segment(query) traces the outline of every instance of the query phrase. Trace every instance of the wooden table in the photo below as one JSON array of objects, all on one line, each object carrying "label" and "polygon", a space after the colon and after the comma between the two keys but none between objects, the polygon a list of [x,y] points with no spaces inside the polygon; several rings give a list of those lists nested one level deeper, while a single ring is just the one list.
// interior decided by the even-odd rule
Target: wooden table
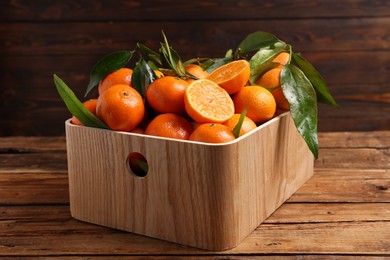
[{"label": "wooden table", "polygon": [[315,175],[308,182],[236,248],[221,252],[210,252],[77,221],[70,216],[69,207],[65,137],[0,137],[0,256],[7,256],[11,258],[18,256],[43,257],[99,257],[103,260],[109,256],[134,259],[149,256],[154,259],[171,259],[184,257],[195,258],[201,256],[208,258],[250,258],[254,256],[267,258],[278,257],[297,256],[316,259],[319,255],[336,256],[365,256],[390,257],[390,131],[379,132],[359,132],[321,133],[319,137],[320,143],[320,157],[315,163]]}]

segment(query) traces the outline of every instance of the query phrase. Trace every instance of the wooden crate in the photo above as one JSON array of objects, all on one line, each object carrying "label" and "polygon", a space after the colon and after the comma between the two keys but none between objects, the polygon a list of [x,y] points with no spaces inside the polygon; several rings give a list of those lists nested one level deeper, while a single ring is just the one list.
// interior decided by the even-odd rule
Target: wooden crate
[{"label": "wooden crate", "polygon": [[[289,112],[285,112],[266,123],[250,133],[226,144],[209,144],[161,138],[72,125],[70,120],[66,121],[66,130],[71,213],[74,218],[84,221],[165,240],[209,250],[225,250],[236,246],[269,216],[303,184],[313,175],[313,157],[294,125]],[[133,152],[141,153],[147,160],[149,169],[146,177],[139,177],[132,173],[127,164],[128,155]]]}]

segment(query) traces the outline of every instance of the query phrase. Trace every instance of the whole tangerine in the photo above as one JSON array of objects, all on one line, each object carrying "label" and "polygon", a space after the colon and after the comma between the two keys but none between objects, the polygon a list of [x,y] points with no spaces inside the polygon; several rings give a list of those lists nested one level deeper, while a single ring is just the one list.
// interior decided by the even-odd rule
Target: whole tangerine
[{"label": "whole tangerine", "polygon": [[[97,99],[91,99],[84,102],[83,103],[84,107],[85,107],[92,113],[96,116],[96,107]],[[78,120],[75,116],[72,116],[71,122],[76,125],[84,125],[83,123]]]},{"label": "whole tangerine", "polygon": [[290,55],[288,52],[282,52],[278,54],[272,61],[276,63],[278,63],[282,65],[285,65],[289,63]]},{"label": "whole tangerine", "polygon": [[271,92],[275,99],[277,107],[284,110],[289,110],[290,108],[289,102],[288,102],[283,93],[283,91],[281,87],[280,74],[283,67],[284,66],[279,66],[275,68],[273,68],[264,73],[255,83],[260,86],[271,89]]},{"label": "whole tangerine", "polygon": [[272,94],[274,97],[276,102],[277,108],[285,110],[290,110],[290,105],[288,101],[285,97],[282,88],[281,89],[280,73],[284,65],[288,64],[290,61],[290,54],[287,52],[281,52],[271,61],[281,64],[275,68],[269,70],[262,75],[256,82],[257,85],[270,89]]},{"label": "whole tangerine", "polygon": [[198,79],[202,79],[207,77],[209,75],[207,71],[203,70],[204,69],[200,66],[196,64],[189,64],[185,66],[185,70],[189,73],[194,76]]},{"label": "whole tangerine", "polygon": [[246,115],[256,123],[262,123],[269,120],[273,117],[276,111],[276,103],[274,98],[272,94],[265,88],[258,86],[249,86],[245,87],[235,94],[234,94],[232,98],[234,103],[236,113],[242,113],[247,106],[248,108]]},{"label": "whole tangerine", "polygon": [[98,91],[99,95],[100,95],[111,86],[120,84],[131,85],[131,80],[133,72],[133,70],[129,68],[122,68],[118,70],[117,70],[106,75],[101,81],[98,86]]},{"label": "whole tangerine", "polygon": [[127,85],[120,84],[118,85],[114,85],[102,93],[98,98],[96,108],[97,116],[108,125],[111,129],[121,131],[130,131],[137,127],[144,118],[145,110],[144,102],[140,94],[133,88]]},{"label": "whole tangerine", "polygon": [[[245,115],[240,131],[239,136],[241,136],[255,129],[256,129],[257,125],[253,122],[253,120],[246,116]],[[234,128],[235,128],[239,121],[241,114],[234,114],[234,116],[230,119],[224,123],[232,132]]]},{"label": "whole tangerine", "polygon": [[168,113],[185,114],[184,100],[184,96],[186,89],[189,85],[186,81],[176,77],[170,76],[165,76],[155,80],[147,87],[146,92],[146,99],[151,108],[156,111],[160,113]]},{"label": "whole tangerine", "polygon": [[173,113],[164,113],[166,114],[161,114],[155,117],[149,124],[145,130],[145,134],[149,135],[158,136],[177,139],[188,140],[193,128],[191,123],[188,120],[181,116]]},{"label": "whole tangerine", "polygon": [[194,130],[189,138],[189,140],[194,141],[210,143],[223,143],[235,140],[235,137],[232,131],[226,126],[222,124],[218,123],[206,123],[198,126]]}]

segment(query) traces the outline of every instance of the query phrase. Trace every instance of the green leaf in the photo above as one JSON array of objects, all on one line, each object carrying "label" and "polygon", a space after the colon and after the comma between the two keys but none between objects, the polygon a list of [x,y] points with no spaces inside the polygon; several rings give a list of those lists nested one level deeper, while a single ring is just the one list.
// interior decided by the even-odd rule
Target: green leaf
[{"label": "green leaf", "polygon": [[148,172],[148,163],[140,159],[136,159],[135,161],[136,163],[145,174]]},{"label": "green leaf", "polygon": [[213,59],[212,62],[206,69],[207,72],[210,73],[219,67],[232,61],[233,60],[233,56],[229,56],[229,57]]},{"label": "green leaf", "polygon": [[224,58],[229,57],[233,55],[233,51],[234,50],[230,49],[226,52],[225,56],[226,57]]},{"label": "green leaf", "polygon": [[296,127],[298,131],[305,141],[315,158],[318,158],[318,144],[317,121],[317,100],[316,93],[310,81],[299,68],[292,64],[286,64],[281,71],[281,86],[284,94],[290,105],[290,111]]},{"label": "green leaf", "polygon": [[148,61],[148,63],[151,62],[156,66],[158,67],[162,67],[161,59],[160,54],[152,50],[143,44],[137,43],[137,49],[139,50],[140,54],[143,59]]},{"label": "green leaf", "polygon": [[58,92],[71,114],[75,116],[81,122],[86,126],[94,127],[99,128],[109,129],[110,128],[101,121],[83,105],[81,101],[78,100],[74,93],[58,76],[54,74],[54,82]]},{"label": "green leaf", "polygon": [[250,81],[252,84],[263,74],[267,71],[280,65],[280,64],[271,61],[275,58],[275,57],[285,49],[286,45],[284,42],[278,42],[273,45],[274,46],[268,47],[266,47],[262,48],[251,57],[250,62],[249,60],[251,70],[250,75]]},{"label": "green leaf", "polygon": [[154,70],[158,70],[158,68],[153,62],[149,60],[147,63],[150,67],[150,68]]},{"label": "green leaf", "polygon": [[242,126],[243,123],[249,106],[247,106],[243,111],[240,116],[239,120],[237,124],[233,129],[233,133],[237,139],[240,135],[240,133]]},{"label": "green leaf", "polygon": [[[183,66],[185,66],[191,64],[196,64],[200,66],[203,70],[206,70],[207,68],[213,64],[214,64],[214,60],[213,60],[209,58],[193,58],[188,60],[184,62],[183,61]],[[196,77],[187,71],[185,73],[190,76],[190,78],[196,79]]]},{"label": "green leaf", "polygon": [[109,54],[100,59],[93,67],[90,73],[90,80],[86,90],[85,96],[87,96],[90,91],[108,74],[117,70],[124,67],[130,60],[134,52],[135,51],[118,51]]},{"label": "green leaf", "polygon": [[285,49],[286,45],[284,42],[278,42],[273,45],[268,47],[261,48],[254,54],[250,60],[250,62],[253,67],[260,65],[265,62],[273,59]]},{"label": "green leaf", "polygon": [[132,76],[132,82],[135,89],[139,92],[142,97],[145,97],[146,93],[146,89],[153,81],[157,79],[157,77],[154,71],[145,61],[145,60],[141,59],[136,65],[134,68]]},{"label": "green leaf", "polygon": [[185,71],[184,66],[177,52],[171,47],[170,47],[167,39],[164,33],[163,32],[164,43],[161,43],[161,49],[160,47],[161,57],[161,62],[164,68],[166,68],[174,70],[179,76],[183,77],[186,75]]},{"label": "green leaf", "polygon": [[202,68],[202,69],[207,71],[207,69],[215,63],[215,60],[210,58],[207,58],[209,59],[202,61],[203,62],[199,63],[199,66],[203,67]]},{"label": "green leaf", "polygon": [[318,102],[327,104],[336,107],[340,107],[336,102],[330,93],[327,87],[327,85],[325,81],[318,71],[314,68],[314,66],[305,59],[300,54],[294,53],[293,52],[292,59],[294,63],[306,76],[310,81],[314,87],[317,94],[317,98]]},{"label": "green leaf", "polygon": [[274,35],[267,32],[258,31],[251,34],[250,34],[239,44],[238,49],[240,49],[242,53],[246,53],[252,51],[256,51],[262,48],[271,46],[281,41],[275,36]]},{"label": "green leaf", "polygon": [[176,70],[179,76],[185,76],[186,74],[187,73],[181,60],[179,59],[177,63]]}]

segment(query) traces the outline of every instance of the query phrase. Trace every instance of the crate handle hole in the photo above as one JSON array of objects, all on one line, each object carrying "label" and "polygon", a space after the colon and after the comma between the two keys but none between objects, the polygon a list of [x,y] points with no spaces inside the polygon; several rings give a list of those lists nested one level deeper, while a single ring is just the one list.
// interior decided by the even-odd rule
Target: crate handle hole
[{"label": "crate handle hole", "polygon": [[127,167],[129,171],[130,172],[138,177],[144,177],[147,175],[148,171],[148,163],[146,159],[141,153],[135,152],[131,152],[128,156],[126,160]]}]

